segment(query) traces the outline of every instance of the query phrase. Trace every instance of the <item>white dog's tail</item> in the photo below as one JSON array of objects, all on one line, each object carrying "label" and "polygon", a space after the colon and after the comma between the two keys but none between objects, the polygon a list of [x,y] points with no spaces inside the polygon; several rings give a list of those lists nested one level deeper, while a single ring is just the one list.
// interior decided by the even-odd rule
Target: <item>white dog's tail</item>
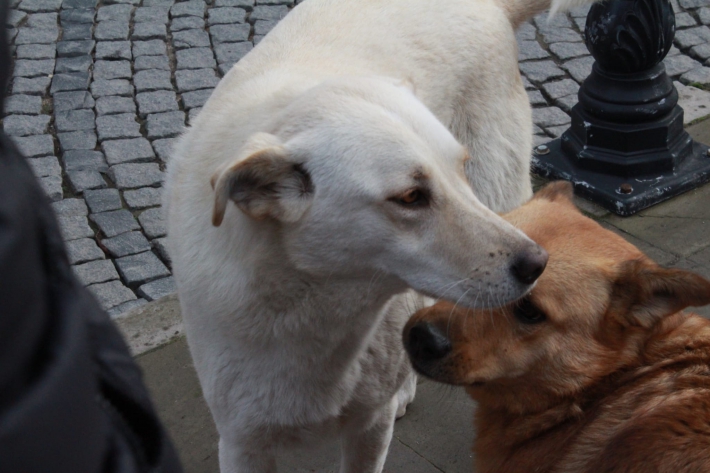
[{"label": "white dog's tail", "polygon": [[506,12],[508,17],[515,28],[525,21],[545,10],[549,9],[551,16],[557,13],[566,11],[573,8],[587,4],[592,3],[597,0],[498,0]]}]

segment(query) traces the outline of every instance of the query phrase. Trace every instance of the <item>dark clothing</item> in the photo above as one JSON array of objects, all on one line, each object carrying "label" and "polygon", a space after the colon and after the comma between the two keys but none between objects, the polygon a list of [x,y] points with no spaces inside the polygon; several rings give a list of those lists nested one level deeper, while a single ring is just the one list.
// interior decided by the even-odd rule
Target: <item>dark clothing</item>
[{"label": "dark clothing", "polygon": [[[88,473],[101,472],[124,473],[153,472],[176,473],[182,471],[173,448],[157,417],[141,378],[141,374],[113,323],[86,289],[81,286],[72,273],[56,221],[48,201],[24,159],[0,131],[0,473]],[[8,48],[3,42],[0,48],[0,87],[4,90],[10,67]],[[0,22],[5,25],[6,1],[0,4]]]}]

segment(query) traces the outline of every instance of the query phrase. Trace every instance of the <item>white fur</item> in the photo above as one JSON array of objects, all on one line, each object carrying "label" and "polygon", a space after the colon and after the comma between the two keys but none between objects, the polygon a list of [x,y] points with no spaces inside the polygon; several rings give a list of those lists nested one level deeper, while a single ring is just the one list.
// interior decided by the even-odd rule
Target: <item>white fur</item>
[{"label": "white fur", "polygon": [[[414,396],[415,381],[401,345],[401,330],[409,315],[426,301],[410,289],[470,306],[496,305],[515,299],[530,288],[513,279],[509,267],[517,256],[537,249],[533,242],[492,213],[510,210],[530,197],[531,112],[519,75],[513,25],[549,6],[549,1],[494,0],[308,0],[294,9],[262,42],[224,77],[189,131],[181,139],[169,164],[167,200],[170,249],[190,347],[203,390],[220,434],[220,462],[222,473],[274,472],[276,449],[339,434],[342,442],[342,472],[378,472],[382,470],[394,422]],[[410,209],[395,200],[412,188],[425,189],[432,204]]]}]

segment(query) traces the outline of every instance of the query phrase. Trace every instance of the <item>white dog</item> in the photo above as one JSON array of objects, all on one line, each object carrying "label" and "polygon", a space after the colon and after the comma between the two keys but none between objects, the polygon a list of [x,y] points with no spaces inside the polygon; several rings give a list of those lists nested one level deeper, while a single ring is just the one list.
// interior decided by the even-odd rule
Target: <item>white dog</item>
[{"label": "white dog", "polygon": [[[531,110],[518,71],[514,26],[549,6],[549,0],[308,0],[295,8],[261,43],[225,76],[189,131],[182,138],[169,165],[167,204],[171,253],[190,347],[205,396],[220,434],[220,462],[222,473],[275,472],[275,449],[338,434],[342,442],[342,472],[379,472],[383,468],[395,417],[414,396],[415,381],[401,344],[401,330],[409,315],[424,302],[412,291],[474,307],[504,304],[525,294],[544,267],[547,254],[492,211],[509,211],[530,197]],[[568,7],[574,0],[557,0],[555,7]]]}]

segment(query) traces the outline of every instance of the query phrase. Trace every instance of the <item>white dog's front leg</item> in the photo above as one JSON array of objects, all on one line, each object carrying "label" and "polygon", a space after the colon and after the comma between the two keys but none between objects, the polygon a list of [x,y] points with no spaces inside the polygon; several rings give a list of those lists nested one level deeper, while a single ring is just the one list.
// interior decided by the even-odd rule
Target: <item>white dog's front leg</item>
[{"label": "white dog's front leg", "polygon": [[247,450],[240,446],[235,442],[228,441],[220,437],[219,444],[219,461],[221,473],[277,473],[275,457],[274,453],[268,448]]},{"label": "white dog's front leg", "polygon": [[346,425],[341,436],[341,447],[342,455],[340,473],[381,473],[383,468],[392,436],[396,411],[398,406],[397,395],[384,408],[374,413],[367,423],[356,422]]}]

